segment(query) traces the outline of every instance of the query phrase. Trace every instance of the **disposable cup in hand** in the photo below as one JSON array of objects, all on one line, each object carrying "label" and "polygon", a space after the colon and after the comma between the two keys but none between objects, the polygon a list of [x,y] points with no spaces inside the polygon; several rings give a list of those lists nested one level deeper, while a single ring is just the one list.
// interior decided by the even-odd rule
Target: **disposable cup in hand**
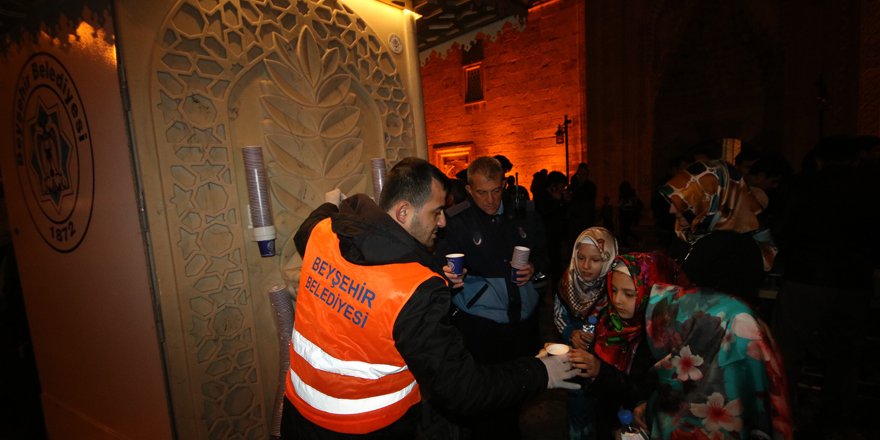
[{"label": "disposable cup in hand", "polygon": [[546,346],[545,349],[547,353],[554,356],[567,354],[570,350],[570,347],[568,345],[559,343],[554,343]]},{"label": "disposable cup in hand", "polygon": [[452,254],[447,254],[446,257],[448,263],[451,268],[453,273],[460,276],[463,272],[464,262],[464,254],[460,253],[454,253]]},{"label": "disposable cup in hand", "polygon": [[511,260],[511,266],[515,268],[520,269],[527,267],[529,259],[530,248],[522,246],[515,246],[513,252]]}]

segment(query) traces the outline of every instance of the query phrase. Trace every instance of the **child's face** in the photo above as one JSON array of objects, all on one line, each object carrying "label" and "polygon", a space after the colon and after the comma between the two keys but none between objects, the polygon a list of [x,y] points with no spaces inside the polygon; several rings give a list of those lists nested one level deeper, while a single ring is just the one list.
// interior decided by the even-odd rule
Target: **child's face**
[{"label": "child's face", "polygon": [[581,277],[588,281],[592,281],[598,279],[601,274],[603,263],[598,247],[591,244],[587,244],[579,243],[576,249],[576,266]]},{"label": "child's face", "polygon": [[620,317],[624,319],[632,319],[635,313],[636,303],[638,295],[633,281],[631,277],[621,272],[614,271],[611,275],[611,301],[613,306]]}]

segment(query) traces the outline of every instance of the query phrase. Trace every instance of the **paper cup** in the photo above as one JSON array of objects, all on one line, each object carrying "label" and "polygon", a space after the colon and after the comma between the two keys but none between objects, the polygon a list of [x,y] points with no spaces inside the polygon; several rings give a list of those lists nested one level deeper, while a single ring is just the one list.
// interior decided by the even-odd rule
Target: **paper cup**
[{"label": "paper cup", "polygon": [[556,356],[559,355],[565,355],[570,351],[570,347],[568,345],[559,343],[554,343],[546,346],[545,349],[548,354]]},{"label": "paper cup", "polygon": [[463,271],[464,263],[464,254],[460,253],[455,253],[451,254],[447,254],[446,257],[448,263],[451,267],[453,273],[457,275],[461,275]]},{"label": "paper cup", "polygon": [[513,252],[511,260],[511,266],[519,269],[527,267],[529,259],[530,250],[528,247],[520,246],[515,246]]},{"label": "paper cup", "polygon": [[275,256],[275,242],[276,234],[274,226],[266,226],[262,227],[254,227],[254,240],[257,242],[260,253],[262,257],[270,257]]},{"label": "paper cup", "polygon": [[271,240],[265,240],[257,241],[258,246],[260,253],[261,257],[271,257],[276,255],[275,246],[275,240],[273,239]]},{"label": "paper cup", "polygon": [[378,203],[384,185],[386,173],[387,171],[385,158],[373,158],[371,161],[372,178],[374,193],[374,198]]}]

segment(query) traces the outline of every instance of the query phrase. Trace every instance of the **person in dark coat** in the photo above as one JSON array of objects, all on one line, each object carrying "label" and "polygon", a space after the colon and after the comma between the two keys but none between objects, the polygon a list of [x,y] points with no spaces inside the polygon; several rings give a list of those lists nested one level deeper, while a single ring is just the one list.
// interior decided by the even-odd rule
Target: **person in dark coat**
[{"label": "person in dark coat", "polygon": [[[520,217],[504,202],[502,197],[503,175],[501,164],[493,157],[479,157],[469,165],[467,188],[471,199],[446,211],[449,217],[443,239],[438,242],[434,253],[440,258],[451,253],[463,253],[467,272],[463,279],[446,274],[454,282],[460,280],[464,284],[451,300],[455,308],[451,321],[462,333],[466,347],[478,361],[488,363],[502,362],[538,351],[541,346],[538,330],[537,306],[540,298],[533,281],[535,274],[547,272],[547,251],[543,223],[534,211],[527,211],[525,217]],[[513,405],[493,413],[480,415],[464,422],[474,433],[475,438],[499,438],[514,439],[519,437],[519,405]],[[512,268],[513,250],[519,245],[530,249],[528,263]]]},{"label": "person in dark coat", "polygon": [[[577,386],[564,381],[574,375],[566,356],[556,356],[539,359],[529,355],[493,365],[480,365],[466,349],[461,334],[449,322],[451,290],[428,249],[435,240],[437,229],[445,226],[445,176],[434,166],[418,158],[406,158],[390,169],[378,205],[363,193],[343,200],[338,189],[327,193],[327,202],[312,211],[293,238],[304,263],[298,292],[282,422],[282,436],[286,439],[416,439],[420,420],[437,420],[433,415],[442,413],[471,414],[516,404],[547,388],[571,388]],[[424,437],[446,437],[433,431],[450,425],[442,423],[422,423]],[[421,407],[424,400],[439,413]]]}]

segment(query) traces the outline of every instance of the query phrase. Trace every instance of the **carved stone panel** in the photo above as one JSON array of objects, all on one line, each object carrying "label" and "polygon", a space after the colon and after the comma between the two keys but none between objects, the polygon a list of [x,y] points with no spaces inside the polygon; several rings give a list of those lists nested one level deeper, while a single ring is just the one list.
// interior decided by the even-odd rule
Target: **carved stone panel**
[{"label": "carved stone panel", "polygon": [[[278,384],[278,348],[265,287],[283,280],[295,292],[301,261],[290,238],[310,211],[323,202],[323,193],[338,186],[344,193],[371,192],[368,160],[382,156],[392,164],[403,157],[415,155],[415,114],[400,56],[391,52],[384,38],[354,8],[360,3],[331,0],[188,0],[175,2],[164,17],[149,59],[149,100],[169,253],[164,266],[174,273],[159,273],[159,277],[173,277],[173,289],[160,292],[167,332],[180,331],[166,350],[179,435],[209,438],[267,438]],[[263,145],[270,185],[279,253],[275,258],[260,258],[251,232],[240,148],[252,145]],[[409,16],[384,4],[389,10],[389,23],[405,31]]]}]

